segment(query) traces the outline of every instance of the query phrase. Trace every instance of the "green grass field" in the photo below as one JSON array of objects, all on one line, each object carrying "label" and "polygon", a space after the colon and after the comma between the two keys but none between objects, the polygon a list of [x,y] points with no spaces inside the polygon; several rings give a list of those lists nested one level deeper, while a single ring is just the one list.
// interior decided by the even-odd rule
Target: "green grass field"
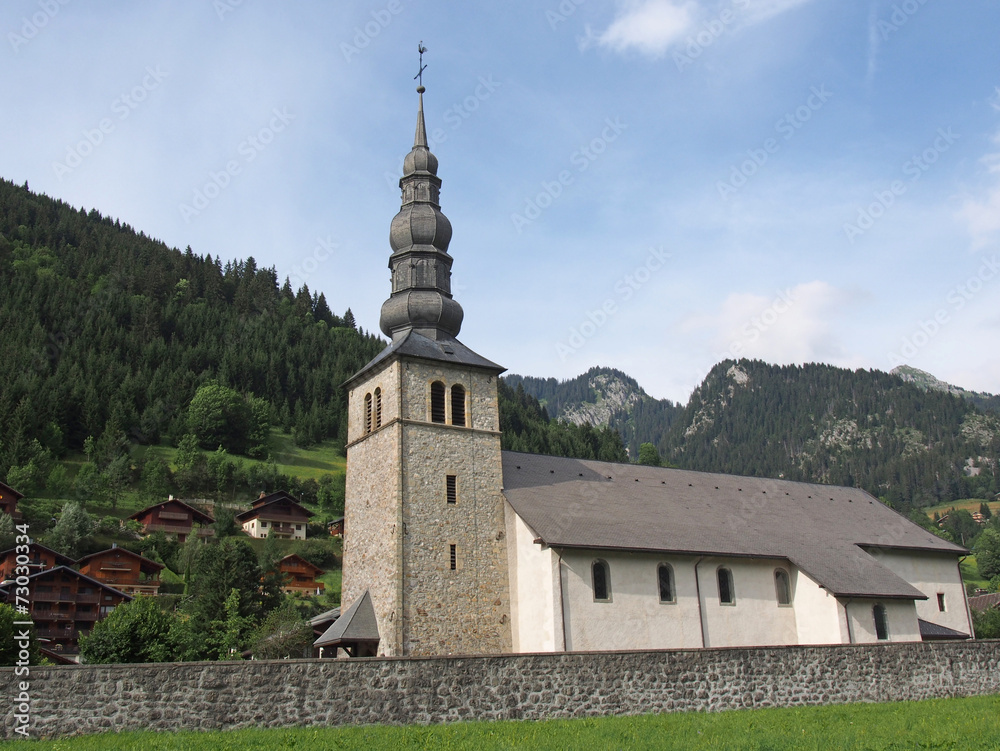
[{"label": "green grass field", "polygon": [[[296,447],[291,435],[272,430],[268,443],[270,453],[276,464],[279,472],[304,479],[318,479],[326,474],[346,471],[346,460],[341,454],[341,443],[329,439],[309,448]],[[167,445],[158,445],[145,448],[148,455],[160,457],[168,463],[172,469],[176,469],[174,462],[177,448]],[[247,467],[265,462],[246,457],[231,456],[235,460],[241,460]],[[211,451],[203,451],[207,456]]]},{"label": "green grass field", "polygon": [[912,749],[940,749],[978,751],[1000,750],[1000,696],[882,704],[865,704],[703,713],[670,714],[529,722],[461,723],[445,725],[396,727],[380,726],[328,728],[268,729],[197,733],[151,733],[105,734],[53,741],[16,741],[3,744],[10,751],[30,751],[44,748],[62,751],[153,751],[161,749],[240,751],[247,749],[361,749],[372,751],[404,749],[655,749],[693,751],[722,749],[736,751],[900,751]]},{"label": "green grass field", "polygon": [[[985,501],[982,499],[962,499],[954,501],[940,504],[924,509],[930,519],[936,511],[941,517],[948,511],[953,508],[957,510],[965,510],[971,513],[978,512],[981,504]],[[991,512],[995,515],[1000,512],[1000,501],[988,502]]]}]

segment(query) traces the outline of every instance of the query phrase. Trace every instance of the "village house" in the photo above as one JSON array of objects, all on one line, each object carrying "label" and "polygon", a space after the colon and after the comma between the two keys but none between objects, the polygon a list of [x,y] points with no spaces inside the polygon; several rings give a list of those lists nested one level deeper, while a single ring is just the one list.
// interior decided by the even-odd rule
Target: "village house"
[{"label": "village house", "polygon": [[171,497],[166,501],[155,504],[133,514],[128,518],[136,520],[142,525],[144,533],[163,532],[169,536],[175,536],[178,542],[183,543],[192,532],[196,532],[199,536],[210,536],[215,533],[211,526],[215,521],[209,514]]},{"label": "village house", "polygon": [[158,596],[160,584],[159,575],[165,566],[121,547],[115,547],[85,556],[78,561],[80,572],[122,592],[132,596],[141,595]]},{"label": "village house", "polygon": [[[72,559],[36,542],[31,542],[28,546],[28,550],[26,554],[28,561],[25,565],[28,569],[30,574],[59,566],[72,566],[76,564]],[[18,554],[16,548],[0,552],[0,582],[15,578],[14,569],[18,566],[17,561]]]},{"label": "village house", "polygon": [[0,481],[0,513],[5,513],[11,516],[16,520],[21,518],[21,515],[17,508],[18,501],[25,497],[21,493]]},{"label": "village house", "polygon": [[[30,604],[30,617],[35,625],[35,631],[43,646],[55,652],[74,653],[79,652],[79,639],[90,632],[96,622],[108,616],[118,604],[132,600],[131,596],[64,565],[33,572],[28,578],[28,600]],[[0,589],[0,600],[15,605],[15,588],[9,580]]]},{"label": "village house", "polygon": [[419,655],[867,643],[971,638],[972,623],[958,562],[969,551],[928,533],[859,489],[501,451],[497,380],[504,369],[458,342],[464,312],[451,293],[451,225],[439,207],[438,159],[428,149],[420,85],[416,135],[403,166],[401,208],[390,227],[391,294],[381,308],[380,327],[391,343],[345,383],[349,391],[342,614],[313,645],[330,655]]},{"label": "village house", "polygon": [[280,491],[267,495],[262,493],[249,510],[236,515],[236,520],[247,534],[255,538],[275,537],[281,539],[305,539],[308,523],[313,513],[300,504],[284,491]]},{"label": "village house", "polygon": [[279,561],[279,571],[282,576],[282,589],[286,594],[321,595],[325,588],[325,584],[315,579],[325,573],[323,569],[311,563],[297,554],[290,554]]}]

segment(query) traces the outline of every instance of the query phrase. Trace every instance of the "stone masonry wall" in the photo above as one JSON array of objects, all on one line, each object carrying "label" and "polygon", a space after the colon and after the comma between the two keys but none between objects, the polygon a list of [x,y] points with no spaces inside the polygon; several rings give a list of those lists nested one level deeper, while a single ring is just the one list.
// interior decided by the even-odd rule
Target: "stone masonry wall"
[{"label": "stone masonry wall", "polygon": [[[31,738],[122,730],[195,730],[328,725],[437,723],[464,720],[538,719],[855,702],[879,702],[1000,693],[1000,641],[638,652],[571,653],[447,658],[390,658],[141,665],[34,667],[30,672]],[[18,679],[13,668],[1,668],[0,685],[7,698],[4,737],[13,737]]]},{"label": "stone masonry wall", "polygon": [[[511,652],[511,630],[502,488],[502,473],[495,374],[429,362],[406,362],[402,374],[402,406],[409,420],[403,429],[403,618],[403,655],[494,654]],[[444,381],[450,390],[457,382],[466,389],[470,428],[429,423],[429,394],[432,381]],[[446,475],[456,476],[457,503],[446,503]],[[450,570],[450,545],[456,546],[456,570]]]},{"label": "stone masonry wall", "polygon": [[[399,375],[400,364],[397,360],[369,374],[352,388],[349,395],[347,467],[345,506],[344,555],[342,590],[342,606],[345,611],[366,589],[370,591],[381,638],[379,655],[401,655],[401,639],[399,592],[399,566],[401,550],[399,464],[401,437]],[[364,431],[364,396],[377,388],[382,389],[382,427],[365,436]]]}]

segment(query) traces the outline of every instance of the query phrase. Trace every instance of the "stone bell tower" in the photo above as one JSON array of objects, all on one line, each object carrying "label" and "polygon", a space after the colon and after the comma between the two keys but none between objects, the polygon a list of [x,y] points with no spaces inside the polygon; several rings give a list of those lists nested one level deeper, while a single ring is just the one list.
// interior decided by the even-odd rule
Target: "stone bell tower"
[{"label": "stone bell tower", "polygon": [[[497,379],[503,368],[475,353],[457,340],[464,312],[451,295],[451,224],[439,208],[438,160],[428,149],[421,86],[414,144],[403,165],[401,209],[390,224],[391,294],[382,306],[380,328],[392,342],[348,381],[349,399],[343,588],[343,612],[364,622],[377,624],[378,655],[489,654],[511,651],[510,609],[503,505]],[[344,623],[341,632],[350,633],[351,623]]]}]

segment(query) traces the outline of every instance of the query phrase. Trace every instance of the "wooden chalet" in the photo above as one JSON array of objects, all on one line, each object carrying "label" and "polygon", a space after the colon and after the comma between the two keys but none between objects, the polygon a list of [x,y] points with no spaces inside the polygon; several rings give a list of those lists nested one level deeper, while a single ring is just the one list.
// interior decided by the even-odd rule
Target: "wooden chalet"
[{"label": "wooden chalet", "polygon": [[[76,563],[72,559],[36,542],[31,542],[28,547],[27,557],[29,561],[25,565],[28,569],[28,575],[59,566],[72,566]],[[4,581],[15,577],[15,569],[17,565],[17,552],[15,547],[0,553],[0,581]]]},{"label": "wooden chalet", "polygon": [[146,534],[161,531],[168,535],[176,535],[178,542],[184,543],[198,525],[197,535],[208,536],[215,534],[211,526],[215,520],[208,514],[192,506],[171,497],[166,501],[146,508],[128,517],[141,523]]},{"label": "wooden chalet", "polygon": [[17,502],[24,497],[21,493],[0,481],[0,512],[5,513],[17,519],[21,519],[21,514],[17,509]]},{"label": "wooden chalet", "polygon": [[316,581],[316,577],[322,575],[326,571],[311,563],[297,554],[290,554],[279,561],[279,570],[283,581],[282,588],[285,593],[292,594],[296,593],[321,595],[325,588],[325,583]]},{"label": "wooden chalet", "polygon": [[[95,623],[109,615],[116,606],[134,598],[120,591],[69,567],[61,565],[32,574],[28,578],[28,594],[27,599],[30,604],[30,615],[42,646],[57,653],[77,653],[79,649],[79,639],[89,633]],[[0,591],[8,604],[16,605],[16,587],[9,583]]]},{"label": "wooden chalet", "polygon": [[305,539],[308,522],[313,514],[284,491],[280,491],[267,495],[262,493],[249,510],[236,515],[236,520],[247,534],[255,538],[264,538],[271,536],[281,539]]},{"label": "wooden chalet", "polygon": [[110,549],[91,554],[80,559],[78,563],[80,572],[129,595],[142,595],[157,596],[160,584],[159,576],[161,571],[165,566],[126,549],[116,546]]},{"label": "wooden chalet", "polygon": [[343,537],[344,533],[344,517],[342,516],[333,520],[328,523],[328,530],[330,535],[336,537]]}]

